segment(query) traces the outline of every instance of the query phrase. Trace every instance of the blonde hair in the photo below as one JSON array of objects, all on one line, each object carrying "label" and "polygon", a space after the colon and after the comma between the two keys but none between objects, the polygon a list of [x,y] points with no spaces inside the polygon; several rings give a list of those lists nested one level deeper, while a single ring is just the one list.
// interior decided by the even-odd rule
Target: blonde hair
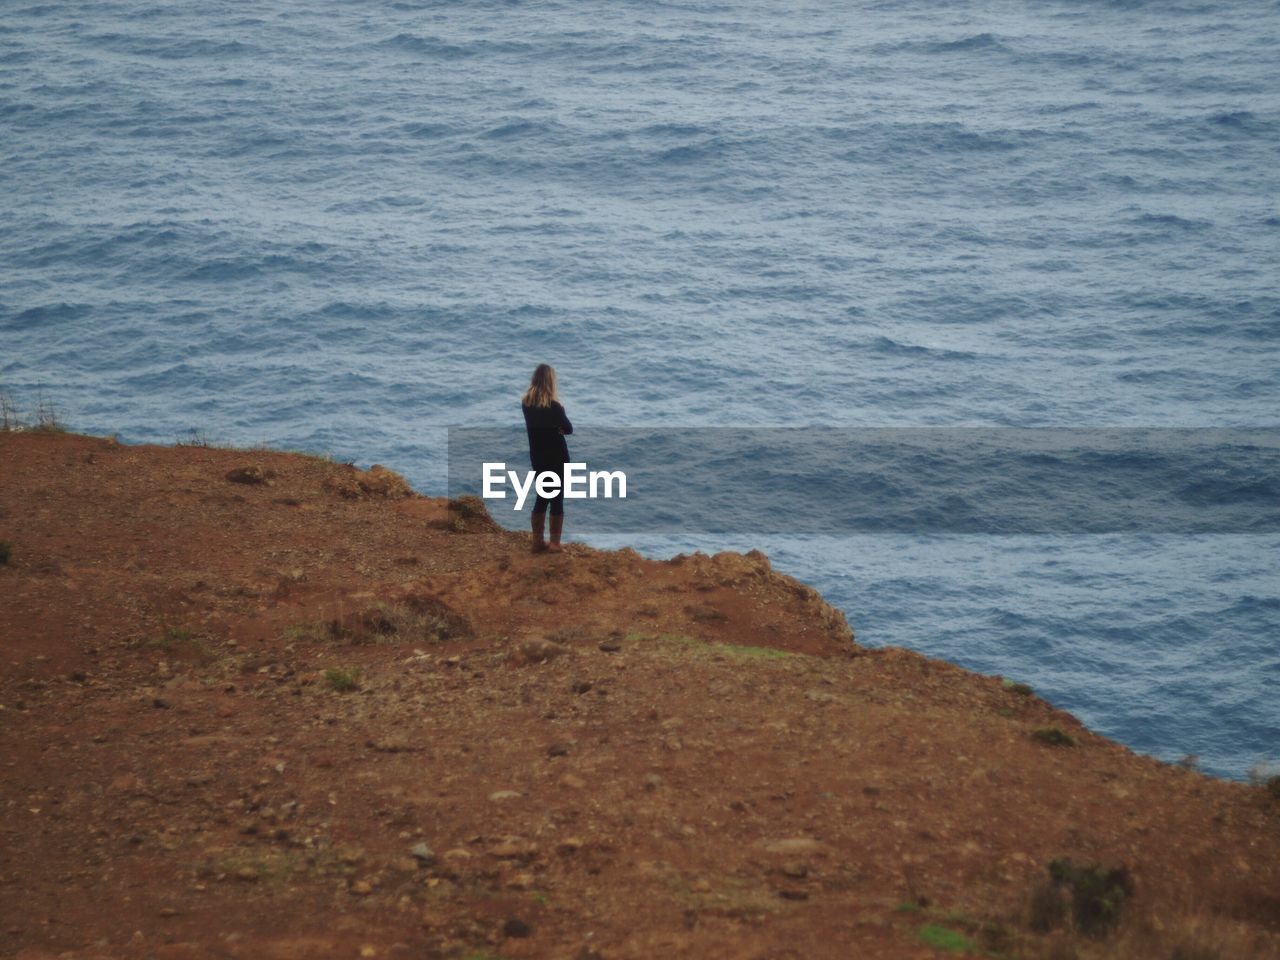
[{"label": "blonde hair", "polygon": [[544,363],[538,365],[532,376],[529,388],[525,392],[522,399],[522,404],[531,407],[549,407],[553,401],[559,401],[555,370],[549,365]]}]

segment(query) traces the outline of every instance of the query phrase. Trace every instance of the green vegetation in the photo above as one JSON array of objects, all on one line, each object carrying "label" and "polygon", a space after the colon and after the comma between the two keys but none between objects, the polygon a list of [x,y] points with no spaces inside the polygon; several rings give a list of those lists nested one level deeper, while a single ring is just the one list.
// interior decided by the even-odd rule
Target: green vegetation
[{"label": "green vegetation", "polygon": [[178,645],[190,643],[195,639],[195,635],[191,630],[184,628],[168,628],[162,636],[152,639],[147,645],[165,649]]},{"label": "green vegetation", "polygon": [[1052,746],[1058,746],[1073,747],[1077,745],[1076,739],[1058,727],[1054,726],[1035,729],[1031,734],[1032,739],[1044,744]]},{"label": "green vegetation", "polygon": [[287,627],[284,634],[285,639],[291,642],[301,641],[306,642],[318,642],[333,639],[334,635],[332,629],[333,624],[328,624],[314,621],[294,624]]},{"label": "green vegetation", "polygon": [[1005,677],[1002,681],[1002,688],[1006,691],[1023,696],[1030,696],[1033,692],[1033,688],[1028,684],[1021,682],[1017,682]]},{"label": "green vegetation", "polygon": [[198,661],[206,663],[219,659],[220,653],[208,637],[200,635],[189,629],[181,627],[170,627],[158,636],[129,641],[131,646],[163,651],[174,658],[191,661]]},{"label": "green vegetation", "polygon": [[358,689],[360,685],[361,675],[359,668],[329,668],[324,671],[323,678],[325,685],[336,692],[349,692]]},{"label": "green vegetation", "polygon": [[962,953],[977,951],[977,947],[969,938],[954,930],[936,923],[932,923],[921,927],[917,932],[917,936],[920,941],[932,947],[948,951]]},{"label": "green vegetation", "polygon": [[1049,880],[1032,894],[1030,924],[1033,930],[1045,932],[1066,926],[1069,917],[1072,927],[1086,936],[1096,938],[1107,934],[1117,922],[1121,907],[1131,893],[1131,884],[1124,868],[1110,868],[1094,864],[1077,865],[1067,858],[1057,858],[1048,865]]},{"label": "green vegetation", "polygon": [[0,565],[7,565],[10,561],[12,546],[11,542],[0,539]]}]

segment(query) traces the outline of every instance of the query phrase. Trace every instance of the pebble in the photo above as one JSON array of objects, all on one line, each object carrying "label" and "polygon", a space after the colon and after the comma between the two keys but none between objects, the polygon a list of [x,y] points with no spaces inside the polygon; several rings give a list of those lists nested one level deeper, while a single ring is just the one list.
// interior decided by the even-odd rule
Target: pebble
[{"label": "pebble", "polygon": [[765,844],[765,851],[772,854],[789,855],[800,855],[816,853],[822,849],[822,845],[819,841],[805,837],[782,839]]},{"label": "pebble", "polygon": [[489,800],[495,802],[500,802],[512,799],[518,799],[521,795],[519,792],[511,790],[500,790],[489,795]]},{"label": "pebble", "polygon": [[530,857],[535,855],[537,851],[537,846],[531,842],[522,838],[513,836],[506,838],[489,848],[489,852],[492,856],[502,859],[517,859]]},{"label": "pebble", "polygon": [[569,745],[562,743],[553,743],[547,747],[547,755],[551,757],[558,757],[567,756],[570,751]]},{"label": "pebble", "polygon": [[584,789],[587,785],[586,781],[582,778],[573,774],[567,774],[560,779],[560,783],[564,786],[571,789],[578,790]]},{"label": "pebble", "polygon": [[410,848],[410,853],[413,858],[422,864],[429,864],[435,861],[435,855],[425,842],[419,842]]}]

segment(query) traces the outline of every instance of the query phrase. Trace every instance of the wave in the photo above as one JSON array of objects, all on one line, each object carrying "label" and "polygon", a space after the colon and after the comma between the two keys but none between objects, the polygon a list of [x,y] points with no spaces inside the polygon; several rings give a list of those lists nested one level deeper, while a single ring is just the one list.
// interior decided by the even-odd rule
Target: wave
[{"label": "wave", "polygon": [[498,54],[530,54],[538,49],[532,44],[521,41],[500,41],[480,40],[463,43],[450,42],[437,36],[422,36],[411,33],[400,33],[373,44],[376,48],[396,50],[434,59],[455,60]]},{"label": "wave", "polygon": [[115,33],[106,33],[85,37],[85,42],[91,46],[109,50],[115,53],[169,60],[180,60],[196,58],[211,58],[215,59],[244,58],[262,55],[264,51],[258,46],[235,40],[220,41],[199,37],[152,37]]},{"label": "wave", "polygon": [[919,345],[902,343],[886,336],[880,335],[869,342],[868,346],[871,352],[892,356],[931,357],[946,360],[970,360],[977,359],[978,355],[972,352],[927,347]]}]

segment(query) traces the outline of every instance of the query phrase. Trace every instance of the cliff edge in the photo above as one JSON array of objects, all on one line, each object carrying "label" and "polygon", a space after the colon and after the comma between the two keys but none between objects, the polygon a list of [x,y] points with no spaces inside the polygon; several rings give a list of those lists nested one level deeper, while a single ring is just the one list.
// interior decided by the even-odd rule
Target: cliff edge
[{"label": "cliff edge", "polygon": [[529,554],[527,537],[497,528],[476,504],[417,496],[396,474],[280,452],[132,446],[67,434],[0,433],[0,644],[0,735],[5,765],[0,853],[0,957],[507,958],[796,957],[1256,958],[1280,956],[1280,790],[1222,781],[1138,755],[1095,734],[1024,687],[900,650],[860,649],[842,615],[757,552],[658,560],[571,543],[563,556]]}]

